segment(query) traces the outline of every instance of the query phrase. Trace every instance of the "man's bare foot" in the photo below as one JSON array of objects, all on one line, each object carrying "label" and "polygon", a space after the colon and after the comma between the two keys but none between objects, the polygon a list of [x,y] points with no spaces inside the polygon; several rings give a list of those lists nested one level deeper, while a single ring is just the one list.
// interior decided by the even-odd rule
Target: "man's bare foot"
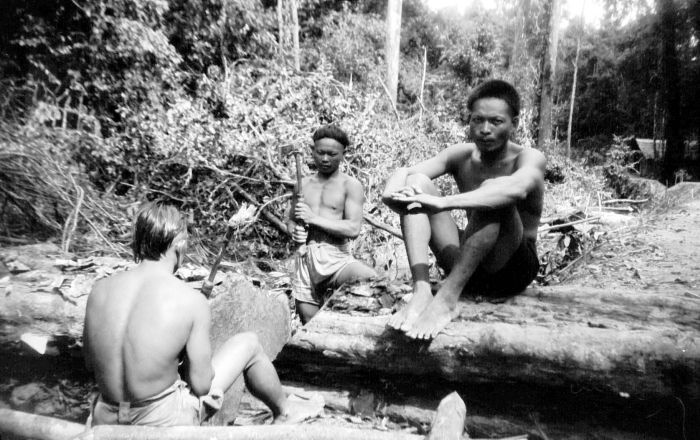
[{"label": "man's bare foot", "polygon": [[309,396],[302,396],[295,394],[290,394],[285,403],[282,413],[274,417],[272,424],[293,424],[300,423],[306,420],[318,417],[323,413],[325,403],[323,397],[319,394],[313,393]]},{"label": "man's bare foot", "polygon": [[407,336],[416,339],[423,339],[428,340],[436,337],[451,321],[457,317],[457,312],[456,307],[459,296],[459,292],[449,292],[442,288],[416,320],[411,329],[406,332]]},{"label": "man's bare foot", "polygon": [[432,301],[433,297],[429,283],[425,282],[419,282],[414,284],[414,290],[412,300],[395,314],[390,317],[387,325],[397,330],[408,331],[420,315]]}]

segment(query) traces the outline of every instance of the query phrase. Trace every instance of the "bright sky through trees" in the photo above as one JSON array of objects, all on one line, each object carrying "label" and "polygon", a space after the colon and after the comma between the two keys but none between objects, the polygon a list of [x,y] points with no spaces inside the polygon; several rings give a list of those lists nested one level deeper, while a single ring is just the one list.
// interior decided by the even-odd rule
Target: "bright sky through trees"
[{"label": "bright sky through trees", "polygon": [[[484,7],[489,8],[494,7],[494,2],[486,0],[424,0],[429,8],[435,11],[445,8],[455,8],[461,13],[465,11],[467,7],[476,2],[480,2]],[[604,8],[601,0],[585,0],[584,16],[587,25],[598,26],[604,13]],[[581,12],[581,7],[584,0],[564,0],[564,17],[569,20],[577,18]]]}]

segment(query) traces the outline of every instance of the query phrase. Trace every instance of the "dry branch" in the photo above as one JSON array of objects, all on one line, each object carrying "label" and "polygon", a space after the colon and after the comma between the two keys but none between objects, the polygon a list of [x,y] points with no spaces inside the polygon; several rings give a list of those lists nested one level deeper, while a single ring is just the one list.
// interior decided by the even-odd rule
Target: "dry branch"
[{"label": "dry branch", "polygon": [[[274,226],[280,231],[285,234],[288,234],[287,228],[285,223],[281,221],[278,217],[271,213],[266,209],[261,209],[261,214]],[[250,195],[250,194],[237,184],[235,182],[231,182],[231,185],[235,191],[250,203],[257,207],[261,205]]]},{"label": "dry branch", "polygon": [[590,217],[570,222],[544,227],[538,229],[538,233],[542,233],[548,231],[560,229],[579,224],[597,221],[600,220],[600,216],[596,216],[594,217]]},{"label": "dry branch", "polygon": [[395,104],[391,97],[391,94],[389,90],[383,81],[378,76],[378,79],[383,88],[384,91],[386,95],[389,100],[391,106],[397,121],[397,123],[400,123],[400,116],[397,109]]},{"label": "dry branch", "polygon": [[402,233],[394,228],[379,221],[367,214],[362,217],[368,223],[374,227],[389,233],[394,236],[400,239],[404,239]]}]

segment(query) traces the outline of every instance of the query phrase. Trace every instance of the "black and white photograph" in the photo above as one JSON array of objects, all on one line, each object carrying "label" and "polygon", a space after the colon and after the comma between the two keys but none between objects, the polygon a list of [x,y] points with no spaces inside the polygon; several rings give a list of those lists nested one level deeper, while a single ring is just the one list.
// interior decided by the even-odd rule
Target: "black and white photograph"
[{"label": "black and white photograph", "polygon": [[2,0],[0,7],[0,440],[700,440],[700,0]]}]

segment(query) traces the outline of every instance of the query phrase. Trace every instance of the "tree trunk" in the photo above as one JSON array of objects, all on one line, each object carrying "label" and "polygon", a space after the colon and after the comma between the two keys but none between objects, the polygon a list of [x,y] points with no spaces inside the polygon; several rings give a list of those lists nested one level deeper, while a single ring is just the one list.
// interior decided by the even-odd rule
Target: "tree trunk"
[{"label": "tree trunk", "polygon": [[297,0],[277,0],[277,7],[278,35],[278,55],[283,62],[291,51],[293,66],[296,71],[300,70],[299,26],[298,19],[298,7]]},{"label": "tree trunk", "polygon": [[38,440],[143,440],[151,439],[158,440],[208,440],[212,439],[227,440],[294,440],[298,439],[317,440],[423,440],[422,436],[397,432],[389,432],[361,429],[354,429],[334,426],[306,425],[278,425],[219,427],[202,427],[194,426],[164,427],[103,425],[88,429],[83,425],[50,417],[40,416],[0,408],[0,433],[6,433],[14,438],[30,438]]},{"label": "tree trunk", "polygon": [[462,300],[458,307],[459,315],[431,344],[413,341],[385,326],[395,293],[411,289],[390,285],[374,287],[370,296],[357,296],[351,293],[336,293],[310,323],[298,331],[281,353],[277,362],[310,372],[368,370],[394,375],[436,376],[455,382],[512,382],[541,386],[585,386],[638,396],[657,395],[684,395],[700,397],[700,328],[696,318],[700,312],[700,302],[681,297],[674,292],[661,290],[653,292],[618,291],[610,292],[588,288],[559,286],[530,290],[501,304],[479,303]]},{"label": "tree trunk", "polygon": [[660,15],[660,31],[662,51],[661,73],[662,83],[662,93],[666,117],[664,131],[664,135],[666,142],[666,148],[663,165],[663,177],[668,185],[672,185],[674,181],[674,173],[683,164],[683,145],[680,133],[681,126],[680,119],[681,115],[680,102],[679,74],[678,57],[676,47],[677,10],[673,0],[657,0],[657,9]]},{"label": "tree trunk", "polygon": [[573,114],[575,106],[576,90],[577,85],[578,65],[580,53],[581,39],[581,35],[583,32],[584,21],[583,20],[584,15],[583,14],[585,6],[585,0],[583,0],[582,3],[580,17],[580,27],[579,34],[577,38],[576,54],[575,56],[573,77],[572,84],[567,132],[567,144],[566,157],[570,159],[571,155],[571,150],[572,134],[571,136],[573,121]]},{"label": "tree trunk", "polygon": [[387,75],[386,82],[390,99],[394,107],[396,107],[398,88],[399,67],[400,57],[400,38],[401,26],[402,0],[388,0],[386,24],[386,51]]},{"label": "tree trunk", "polygon": [[520,60],[523,58],[526,47],[525,25],[530,6],[530,0],[519,0],[517,4],[516,21],[514,28],[513,41],[508,67],[508,71],[512,71],[520,66]]},{"label": "tree trunk", "polygon": [[547,50],[543,53],[544,59],[542,65],[540,85],[541,89],[540,98],[538,131],[538,140],[537,144],[540,149],[550,141],[552,137],[552,116],[553,98],[552,94],[555,75],[558,43],[560,14],[561,8],[561,0],[549,0],[548,4],[549,14],[549,21],[547,35]]}]

